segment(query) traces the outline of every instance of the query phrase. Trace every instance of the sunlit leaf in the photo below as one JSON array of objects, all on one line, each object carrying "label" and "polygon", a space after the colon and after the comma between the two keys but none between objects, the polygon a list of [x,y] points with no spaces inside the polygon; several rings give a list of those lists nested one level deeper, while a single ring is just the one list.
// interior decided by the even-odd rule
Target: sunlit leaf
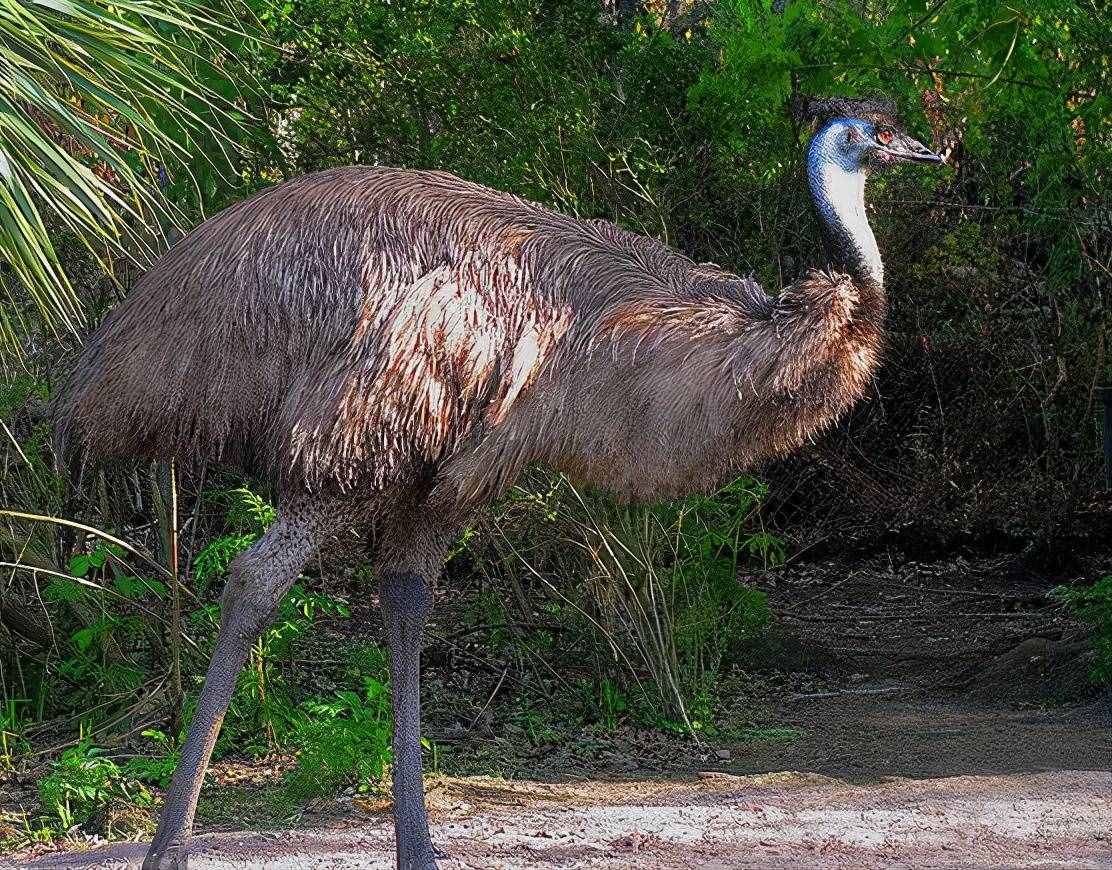
[{"label": "sunlit leaf", "polygon": [[167,174],[189,179],[200,171],[226,176],[244,129],[244,115],[234,104],[242,92],[215,60],[227,56],[223,42],[246,37],[232,16],[204,5],[204,0],[171,0],[156,5],[134,0],[109,4],[100,0],[0,0],[0,360],[19,355],[30,323],[38,319],[47,330],[78,332],[85,319],[82,306],[56,250],[61,237],[75,238],[103,266],[113,257],[145,262],[162,248],[164,231],[184,221],[178,207],[166,197],[161,181]]}]

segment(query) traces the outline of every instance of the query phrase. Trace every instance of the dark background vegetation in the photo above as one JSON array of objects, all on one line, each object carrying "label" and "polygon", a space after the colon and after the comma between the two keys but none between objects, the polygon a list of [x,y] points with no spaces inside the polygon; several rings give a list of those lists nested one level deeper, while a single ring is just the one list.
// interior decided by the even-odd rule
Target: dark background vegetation
[{"label": "dark background vegetation", "polygon": [[[890,349],[874,390],[838,429],[790,460],[730,484],[715,496],[648,507],[620,507],[539,470],[463,538],[446,571],[452,624],[440,627],[457,667],[501,674],[489,695],[527,742],[543,743],[568,722],[606,732],[628,723],[683,735],[727,729],[728,688],[777,623],[758,578],[783,566],[836,553],[866,557],[895,549],[919,559],[1008,555],[1021,571],[1041,570],[1043,599],[1072,609],[1094,632],[1093,679],[1108,679],[1112,663],[1109,497],[1102,467],[1099,388],[1110,381],[1107,301],[1112,282],[1112,60],[1104,5],[1050,0],[1017,8],[994,0],[828,0],[602,3],[597,0],[252,0],[200,46],[195,76],[227,101],[205,128],[182,136],[137,174],[186,226],[261,187],[301,173],[355,162],[441,168],[585,218],[602,217],[759,280],[773,291],[823,259],[801,168],[805,134],[784,109],[792,92],[891,95],[914,133],[953,155],[943,172],[898,171],[872,180],[868,198],[892,293]],[[41,780],[35,801],[0,808],[0,836],[16,847],[81,830],[122,834],[146,829],[156,789],[167,781],[218,621],[218,588],[227,565],[274,517],[267,493],[218,469],[159,467],[100,472],[80,499],[55,475],[42,408],[79,339],[43,320],[30,298],[13,291],[5,304],[10,337],[0,391],[0,506],[14,512],[0,519],[0,760],[11,783]],[[276,625],[259,642],[223,730],[220,756],[287,758],[281,794],[292,803],[352,785],[375,789],[389,768],[389,694],[360,543],[345,534],[288,596]],[[91,329],[143,268],[118,248],[87,248],[73,227],[49,218],[46,227]],[[178,233],[166,213],[141,207],[121,225],[155,251]],[[476,728],[492,703],[474,697],[456,726]],[[59,526],[19,514],[60,516],[82,525]],[[77,158],[102,170],[103,155],[78,151]],[[127,128],[122,112],[102,122]]]}]

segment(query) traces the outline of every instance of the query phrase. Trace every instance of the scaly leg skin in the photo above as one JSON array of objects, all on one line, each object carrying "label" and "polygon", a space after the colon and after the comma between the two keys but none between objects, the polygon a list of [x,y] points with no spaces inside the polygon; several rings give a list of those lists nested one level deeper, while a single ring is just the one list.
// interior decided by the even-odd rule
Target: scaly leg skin
[{"label": "scaly leg skin", "polygon": [[432,605],[432,593],[424,579],[414,572],[388,570],[380,574],[380,599],[389,647],[394,712],[393,759],[393,795],[398,869],[403,870],[436,870],[435,852],[431,841],[424,798],[420,729],[419,665],[423,631]]},{"label": "scaly leg skin", "polygon": [[463,525],[458,506],[417,491],[400,500],[393,515],[380,529],[374,561],[380,589],[380,599],[389,650],[394,712],[393,757],[393,790],[398,870],[437,870],[436,858],[445,857],[432,846],[425,803],[422,769],[420,714],[420,659],[424,628],[432,608],[434,582],[440,572],[445,558]]},{"label": "scaly leg skin", "polygon": [[273,618],[280,601],[325,536],[346,518],[346,513],[334,504],[311,500],[289,504],[260,540],[233,561],[222,599],[221,625],[214,652],[181,758],[173,776],[156,835],[142,866],[143,870],[187,870],[187,847],[202,782],[225,714],[251,646]]}]

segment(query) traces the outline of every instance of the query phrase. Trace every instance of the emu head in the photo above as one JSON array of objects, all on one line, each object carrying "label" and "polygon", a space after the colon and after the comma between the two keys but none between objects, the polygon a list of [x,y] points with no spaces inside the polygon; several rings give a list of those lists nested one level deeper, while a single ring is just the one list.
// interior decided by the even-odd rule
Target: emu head
[{"label": "emu head", "polygon": [[793,108],[798,121],[814,123],[819,128],[808,149],[808,163],[819,161],[833,163],[846,172],[867,174],[871,170],[903,162],[910,162],[938,164],[944,162],[943,158],[906,133],[897,119],[893,104],[887,101],[834,98],[820,99],[797,96]]},{"label": "emu head", "polygon": [[867,217],[864,198],[866,179],[873,169],[901,162],[942,163],[943,159],[902,130],[890,103],[873,100],[851,100],[842,98],[816,99],[796,96],[794,104],[797,120],[811,122],[819,127],[807,150],[807,173],[813,201],[822,223],[825,246],[832,265],[852,275],[859,284],[881,288],[883,284],[883,263]]}]

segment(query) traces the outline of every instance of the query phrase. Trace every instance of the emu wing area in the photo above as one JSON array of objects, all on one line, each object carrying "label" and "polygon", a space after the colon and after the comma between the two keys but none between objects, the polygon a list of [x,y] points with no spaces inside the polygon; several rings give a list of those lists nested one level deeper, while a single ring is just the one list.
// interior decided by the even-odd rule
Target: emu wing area
[{"label": "emu wing area", "polygon": [[[309,175],[263,191],[206,221],[158,261],[89,340],[53,407],[62,439],[98,457],[194,455],[239,465],[249,472],[313,486],[386,488],[432,468],[502,426],[515,405],[561,350],[563,364],[591,350],[607,313],[630,298],[698,300],[719,271],[705,269],[663,245],[600,221],[581,221],[443,173],[352,167]],[[744,317],[767,318],[769,301],[755,284],[730,276],[731,296]]]}]

